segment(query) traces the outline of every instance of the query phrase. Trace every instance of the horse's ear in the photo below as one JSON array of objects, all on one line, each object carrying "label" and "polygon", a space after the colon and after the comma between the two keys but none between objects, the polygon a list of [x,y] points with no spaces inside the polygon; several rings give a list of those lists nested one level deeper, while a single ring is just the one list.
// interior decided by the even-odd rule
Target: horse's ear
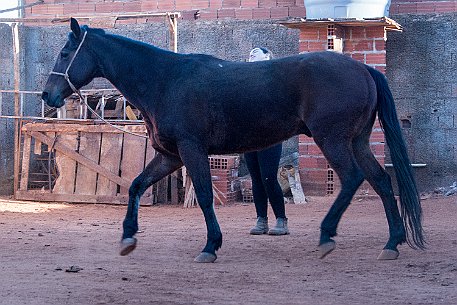
[{"label": "horse's ear", "polygon": [[71,30],[76,38],[79,38],[81,34],[81,29],[77,20],[73,18],[71,18],[70,21],[71,26]]}]

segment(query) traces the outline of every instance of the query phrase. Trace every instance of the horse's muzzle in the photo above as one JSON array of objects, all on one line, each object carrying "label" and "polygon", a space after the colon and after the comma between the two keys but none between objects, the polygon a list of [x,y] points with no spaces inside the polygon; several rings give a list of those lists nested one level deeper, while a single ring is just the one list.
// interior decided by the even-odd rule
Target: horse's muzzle
[{"label": "horse's muzzle", "polygon": [[53,99],[51,98],[49,93],[47,91],[43,91],[41,97],[42,99],[48,106],[58,108],[62,107],[64,104],[63,98],[62,100],[60,97],[60,95],[56,97]]}]

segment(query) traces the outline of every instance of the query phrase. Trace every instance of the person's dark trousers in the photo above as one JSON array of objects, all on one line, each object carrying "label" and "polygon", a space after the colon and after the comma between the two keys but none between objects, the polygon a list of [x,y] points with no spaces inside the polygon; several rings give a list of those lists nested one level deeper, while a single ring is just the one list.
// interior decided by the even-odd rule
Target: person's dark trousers
[{"label": "person's dark trousers", "polygon": [[253,196],[257,217],[267,218],[268,198],[276,218],[286,218],[285,211],[283,194],[277,178],[278,168],[282,150],[282,143],[276,145],[260,151],[245,153],[246,164],[251,175]]}]

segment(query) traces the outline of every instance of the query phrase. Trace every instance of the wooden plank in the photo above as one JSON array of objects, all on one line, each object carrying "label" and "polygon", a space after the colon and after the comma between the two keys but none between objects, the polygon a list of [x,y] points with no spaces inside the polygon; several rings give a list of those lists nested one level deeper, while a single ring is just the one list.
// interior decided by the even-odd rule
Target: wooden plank
[{"label": "wooden plank", "polygon": [[174,174],[170,175],[170,181],[171,195],[171,199],[170,199],[172,204],[178,204],[179,202],[177,182],[178,182],[177,175],[176,171]]},{"label": "wooden plank", "polygon": [[[88,195],[96,195],[97,179],[97,172],[93,170],[93,169],[82,164],[78,164],[75,190],[75,194]],[[81,132],[80,135],[79,154],[89,159],[98,164],[99,162],[101,135],[100,133],[87,133]]]},{"label": "wooden plank", "polygon": [[[56,136],[56,133],[54,132],[47,132],[46,135],[48,137],[52,139],[53,141]],[[47,146],[46,152],[47,151],[49,154],[53,148],[54,149],[52,146],[52,143],[51,145],[45,143]],[[35,137],[35,141],[37,142],[38,141]]]},{"label": "wooden plank", "polygon": [[[55,157],[56,162],[59,173],[59,175],[55,182],[53,190],[54,193],[63,194],[74,194],[76,171],[76,162],[69,154],[58,149],[58,145],[64,146],[70,151],[76,154],[77,147],[78,143],[78,133],[74,132],[69,132],[65,134],[59,134],[54,147],[55,147],[57,151]],[[34,132],[31,134],[36,138]]]},{"label": "wooden plank", "polygon": [[[23,191],[19,190],[17,196],[17,200],[45,201],[52,202],[60,202],[83,203],[105,204],[126,205],[128,202],[128,196],[126,195],[111,196],[91,195],[67,194],[60,194],[37,191]],[[152,204],[146,202],[140,201],[140,205],[145,206]]]},{"label": "wooden plank", "polygon": [[291,191],[293,196],[293,200],[295,204],[303,204],[307,203],[307,201],[302,188],[298,170],[296,170],[292,166],[292,168],[287,170],[288,174],[288,178]]},{"label": "wooden plank", "polygon": [[[108,133],[103,133],[101,141],[100,160],[100,164],[105,168],[112,173],[119,173],[120,163],[121,162],[122,144],[123,137],[122,134]],[[115,196],[117,193],[117,187],[118,185],[109,179],[103,176],[99,175],[98,177],[96,194],[98,195]]]},{"label": "wooden plank", "polygon": [[[23,126],[22,129],[23,132],[39,131],[40,132],[57,132],[61,133],[72,132],[82,132],[105,133],[123,133],[123,131],[116,129],[109,125],[95,125],[73,124],[65,124],[57,123],[59,124],[43,123],[28,123]],[[142,134],[146,134],[146,128],[144,124],[140,125],[131,125],[119,126],[120,124],[116,123],[116,125],[132,132]],[[80,121],[77,122],[80,123]]]},{"label": "wooden plank", "polygon": [[34,154],[37,155],[41,155],[42,153],[42,143],[39,141],[35,140],[34,143]]},{"label": "wooden plank", "polygon": [[[102,175],[114,182],[124,187],[128,188],[131,182],[120,177],[114,174],[108,170],[83,156],[80,155],[66,145],[64,145],[60,140],[55,143],[54,147],[56,150],[61,152],[82,164],[92,168]],[[31,135],[35,138],[50,146],[54,140],[39,132],[31,132]]]},{"label": "wooden plank", "polygon": [[31,152],[31,139],[32,139],[30,135],[25,134],[24,137],[24,142],[22,159],[21,176],[20,181],[20,185],[19,189],[22,190],[27,190],[28,186],[29,174],[30,156]]},{"label": "wooden plank", "polygon": [[[136,136],[129,134],[124,134],[123,148],[123,156],[121,162],[121,177],[126,180],[132,181],[143,171],[145,162],[146,142],[147,139]],[[121,186],[120,194],[127,194],[129,189]]]},{"label": "wooden plank", "polygon": [[[149,141],[146,141],[146,149],[145,164],[144,166],[145,168],[154,157],[156,153],[156,152],[152,146],[151,146]],[[149,200],[152,203],[154,203],[153,186],[151,186],[144,193],[142,198],[145,198],[145,200]]]}]

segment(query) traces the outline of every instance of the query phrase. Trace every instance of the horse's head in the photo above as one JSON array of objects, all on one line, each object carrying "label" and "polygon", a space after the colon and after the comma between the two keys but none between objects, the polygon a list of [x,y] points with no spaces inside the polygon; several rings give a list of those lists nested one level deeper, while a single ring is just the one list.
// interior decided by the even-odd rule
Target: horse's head
[{"label": "horse's head", "polygon": [[97,68],[96,60],[92,55],[87,46],[87,41],[86,37],[88,30],[87,26],[80,27],[76,19],[71,18],[71,31],[68,36],[68,40],[60,52],[52,72],[49,76],[42,94],[42,98],[49,106],[58,108],[64,105],[64,99],[73,93],[78,92],[79,88],[89,83],[95,77]]}]

